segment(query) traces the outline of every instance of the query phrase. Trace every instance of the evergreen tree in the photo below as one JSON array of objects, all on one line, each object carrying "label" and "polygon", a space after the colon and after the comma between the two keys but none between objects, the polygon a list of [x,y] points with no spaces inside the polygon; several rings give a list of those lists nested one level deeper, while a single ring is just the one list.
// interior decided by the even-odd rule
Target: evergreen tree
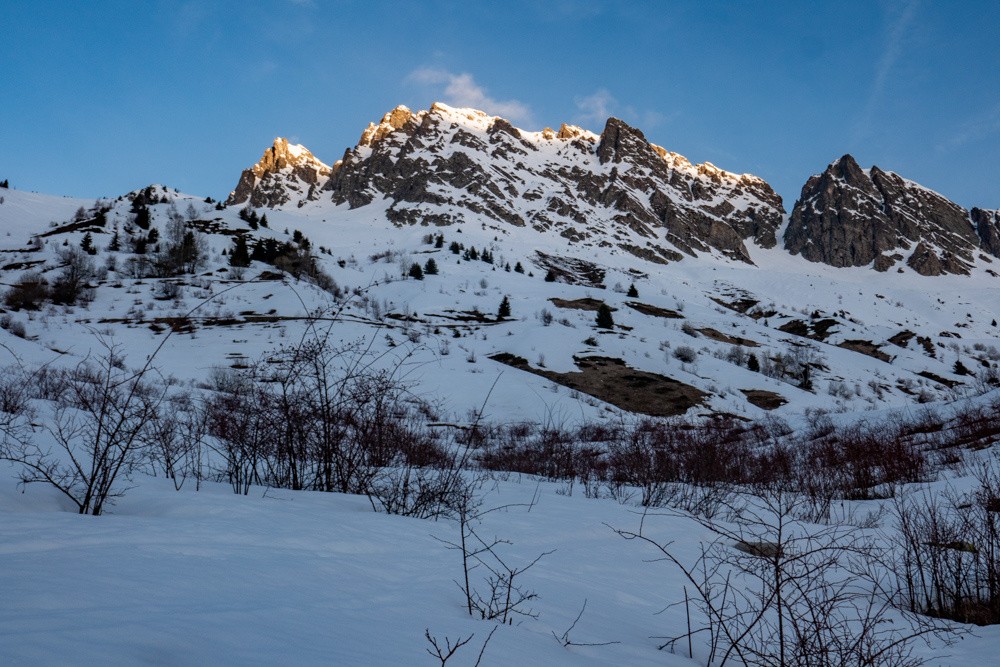
[{"label": "evergreen tree", "polygon": [[266,214],[264,214],[260,217],[259,224],[262,227],[268,228],[268,222]]},{"label": "evergreen tree", "polygon": [[597,310],[596,319],[596,324],[598,328],[612,329],[614,326],[614,322],[611,309],[607,304],[602,303]]},{"label": "evergreen tree", "polygon": [[513,271],[522,274],[524,273],[524,269],[520,262],[517,262],[515,265]]},{"label": "evergreen tree", "polygon": [[115,227],[112,238],[107,248],[108,251],[116,252],[120,251],[121,247],[119,232],[117,227]]},{"label": "evergreen tree", "polygon": [[754,372],[760,372],[760,365],[759,361],[757,357],[754,353],[751,353],[748,358],[747,363],[747,368]]},{"label": "evergreen tree", "polygon": [[801,366],[801,375],[800,382],[798,386],[801,389],[812,392],[813,388],[813,384],[811,376],[811,371],[808,365]]},{"label": "evergreen tree", "polygon": [[157,243],[159,239],[159,231],[155,226],[149,229],[147,238],[147,242],[152,245]]},{"label": "evergreen tree", "polygon": [[229,258],[229,265],[235,267],[246,267],[250,265],[250,258],[245,236],[239,235],[234,238],[234,247]]},{"label": "evergreen tree", "polygon": [[424,274],[429,275],[438,275],[438,268],[436,263],[433,258],[429,258],[426,263],[423,270]]},{"label": "evergreen tree", "polygon": [[93,244],[93,238],[91,233],[87,232],[84,236],[81,242],[81,249],[85,252],[91,255],[95,255],[97,251],[96,247]]},{"label": "evergreen tree", "polygon": [[434,247],[439,249],[443,247],[444,241],[444,234],[440,234],[436,236]]},{"label": "evergreen tree", "polygon": [[449,247],[450,252],[457,255],[461,252],[461,248],[458,242],[452,241]]},{"label": "evergreen tree", "polygon": [[134,221],[135,225],[144,230],[149,230],[151,218],[148,208],[144,206],[140,206],[136,211]]},{"label": "evergreen tree", "polygon": [[497,319],[502,320],[505,318],[510,317],[511,313],[511,308],[508,296],[504,296],[499,306]]},{"label": "evergreen tree", "polygon": [[9,188],[9,184],[8,179],[4,179],[3,181],[0,181],[0,188],[8,189]]},{"label": "evergreen tree", "polygon": [[553,270],[549,269],[544,279],[547,282],[555,282],[556,278],[556,276]]},{"label": "evergreen tree", "polygon": [[630,298],[637,298],[639,295],[638,291],[636,287],[633,282],[630,286],[626,295]]},{"label": "evergreen tree", "polygon": [[413,263],[409,271],[409,276],[417,280],[423,280],[424,275],[420,265],[417,263]]}]

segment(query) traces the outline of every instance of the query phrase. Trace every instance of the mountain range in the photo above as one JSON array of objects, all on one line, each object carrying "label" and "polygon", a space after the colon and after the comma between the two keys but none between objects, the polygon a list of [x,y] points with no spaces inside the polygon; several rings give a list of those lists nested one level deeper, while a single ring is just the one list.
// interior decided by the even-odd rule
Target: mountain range
[{"label": "mountain range", "polygon": [[[356,145],[329,167],[304,148],[277,138],[258,163],[244,172],[226,204],[259,207],[298,206],[324,201],[356,208],[385,203],[387,219],[400,224],[454,225],[468,215],[483,215],[492,222],[559,234],[573,243],[627,253],[656,264],[676,261],[699,252],[712,252],[750,263],[746,241],[767,249],[776,246],[786,213],[781,197],[761,177],[728,172],[708,163],[693,165],[684,157],[647,141],[641,131],[611,117],[599,135],[572,125],[530,133],[480,111],[435,104],[427,111],[413,112],[401,105],[365,129]],[[978,257],[987,263],[1000,256],[998,211],[975,208],[969,211],[933,191],[877,166],[862,170],[851,155],[843,155],[805,183],[780,240],[787,252],[836,267],[869,266],[881,272],[904,264],[921,275],[968,274]]]},{"label": "mountain range", "polygon": [[[485,407],[498,419],[590,419],[630,413],[761,416],[818,410],[847,412],[946,400],[1000,386],[997,311],[1000,216],[996,210],[965,208],[922,186],[876,166],[864,170],[847,154],[807,180],[791,211],[763,178],[696,163],[647,141],[641,131],[611,117],[599,134],[569,124],[530,133],[480,111],[435,104],[423,112],[397,107],[363,130],[357,144],[331,164],[280,137],[241,175],[224,203],[157,184],[110,199],[76,200],[0,188],[0,282],[7,286],[1,322],[4,345],[20,362],[71,363],[92,354],[108,336],[134,360],[147,357],[152,340],[165,373],[193,383],[256,364],[275,349],[312,332],[318,313],[342,344],[359,341],[386,368],[405,366],[417,392],[440,403],[440,417],[456,420]],[[77,296],[65,297],[65,272],[84,266]],[[614,324],[598,326],[594,315],[605,308]],[[48,286],[48,297],[27,299],[37,285]],[[498,318],[498,305],[506,298],[513,312]]]}]

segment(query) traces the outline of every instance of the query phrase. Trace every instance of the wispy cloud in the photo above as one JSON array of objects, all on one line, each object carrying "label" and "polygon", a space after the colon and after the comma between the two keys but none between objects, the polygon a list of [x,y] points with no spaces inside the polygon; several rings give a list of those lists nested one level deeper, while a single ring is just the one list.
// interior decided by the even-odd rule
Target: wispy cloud
[{"label": "wispy cloud", "polygon": [[877,62],[874,76],[865,105],[855,124],[853,140],[855,144],[871,132],[874,115],[884,96],[885,90],[893,70],[903,53],[909,29],[916,15],[919,5],[919,0],[910,0],[900,10],[890,22],[881,54]]},{"label": "wispy cloud", "polygon": [[659,112],[650,110],[641,111],[632,106],[622,104],[606,89],[602,88],[589,95],[575,98],[574,102],[577,109],[577,114],[574,118],[574,123],[599,131],[609,117],[614,116],[638,126],[642,129],[651,129],[661,125],[672,119],[675,115],[667,116]]},{"label": "wispy cloud", "polygon": [[935,148],[940,152],[945,152],[959,148],[973,142],[980,141],[996,134],[1000,134],[1000,103],[993,107],[968,119],[959,125],[953,134],[938,144]]},{"label": "wispy cloud", "polygon": [[407,81],[428,87],[434,95],[444,103],[459,107],[470,107],[503,117],[514,122],[529,125],[533,124],[533,113],[528,105],[516,99],[500,100],[491,97],[483,87],[477,83],[470,73],[456,73],[441,69],[424,67],[414,70],[407,77]]}]

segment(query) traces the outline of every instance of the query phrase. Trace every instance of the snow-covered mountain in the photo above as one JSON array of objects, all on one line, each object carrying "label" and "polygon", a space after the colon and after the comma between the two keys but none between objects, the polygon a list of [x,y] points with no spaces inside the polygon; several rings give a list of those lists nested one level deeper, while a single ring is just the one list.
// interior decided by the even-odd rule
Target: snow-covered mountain
[{"label": "snow-covered mountain", "polygon": [[837,267],[873,265],[876,270],[884,271],[903,263],[922,275],[933,276],[944,273],[967,274],[971,270],[976,254],[982,252],[1000,258],[995,214],[975,208],[973,214],[941,195],[891,172],[883,171],[876,166],[864,171],[849,154],[829,164],[824,172],[809,179],[793,209],[784,237],[786,249],[812,261],[823,262]]},{"label": "snow-covered mountain", "polygon": [[[239,367],[304,334],[310,312],[337,310],[336,333],[342,341],[363,339],[414,366],[411,378],[453,418],[488,401],[493,413],[542,420],[553,411],[589,419],[628,411],[649,414],[793,414],[812,408],[846,411],[941,400],[990,388],[997,382],[998,343],[995,211],[975,209],[971,214],[926,189],[876,167],[864,172],[847,156],[808,182],[783,235],[793,254],[775,245],[782,222],[781,201],[762,180],[692,163],[645,141],[639,131],[611,118],[600,136],[571,126],[531,133],[481,112],[438,105],[417,113],[399,107],[365,130],[358,144],[330,168],[305,149],[278,138],[259,163],[244,172],[226,205],[158,186],[99,201],[71,200],[8,190],[0,207],[0,283],[59,285],[72,248],[88,248],[87,300],[50,299],[27,307],[8,299],[3,337],[18,356],[47,363],[54,354],[68,361],[90,353],[94,331],[108,334],[138,357],[171,330],[172,339],[156,354],[167,373],[196,382],[227,366]],[[180,261],[184,231],[191,232],[198,261]],[[594,314],[604,304],[613,312],[614,328],[597,327]],[[887,273],[871,272],[906,249],[910,256]],[[496,318],[502,298],[512,301],[511,317]]]},{"label": "snow-covered mountain", "polygon": [[[426,112],[396,108],[329,168],[303,147],[277,139],[224,203],[157,184],[96,202],[0,188],[0,589],[0,662],[7,664],[261,663],[416,664],[422,659],[453,664],[716,664],[727,643],[704,603],[722,604],[725,618],[784,619],[818,660],[776,659],[773,623],[751,637],[753,664],[986,664],[1000,641],[1000,626],[923,625],[919,613],[966,622],[1000,618],[991,576],[1000,560],[995,518],[1000,488],[995,452],[1000,434],[999,213],[964,209],[900,177],[842,159],[808,183],[790,221],[767,183],[689,161],[646,142],[639,131],[611,118],[600,135],[570,126],[531,134],[480,112],[436,105]],[[955,597],[946,612],[919,597],[925,562],[950,575],[928,589]],[[771,572],[782,595],[759,595]]]},{"label": "snow-covered mountain", "polygon": [[[300,206],[307,201],[331,201],[358,209],[381,200],[389,203],[385,216],[399,224],[456,225],[471,215],[484,217],[490,224],[529,228],[608,252],[625,252],[660,264],[699,252],[715,251],[747,262],[750,258],[744,239],[772,248],[784,212],[781,199],[760,177],[728,173],[708,163],[693,166],[686,158],[649,143],[640,131],[612,117],[600,135],[570,125],[530,133],[514,127],[507,121],[472,109],[458,109],[435,103],[429,110],[416,112],[399,106],[365,129],[358,144],[333,165],[331,178],[305,191],[295,182],[278,195],[274,186],[290,168],[268,156],[243,176],[230,201],[293,203]],[[247,191],[251,171],[258,183]]]}]

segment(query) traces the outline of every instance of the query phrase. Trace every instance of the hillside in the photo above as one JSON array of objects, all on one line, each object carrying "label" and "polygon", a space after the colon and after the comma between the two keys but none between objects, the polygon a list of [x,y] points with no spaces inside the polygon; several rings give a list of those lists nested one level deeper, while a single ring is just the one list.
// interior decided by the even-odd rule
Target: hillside
[{"label": "hillside", "polygon": [[6,565],[0,569],[0,663],[20,663],[445,664],[434,652],[474,635],[447,664],[719,664],[735,650],[745,663],[828,664],[979,664],[995,650],[999,617],[996,444],[1000,441],[1000,338],[995,210],[965,209],[898,175],[843,158],[808,180],[790,215],[763,179],[688,161],[614,118],[598,134],[573,126],[530,133],[482,112],[436,105],[425,112],[396,107],[332,164],[281,137],[240,175],[225,202],[155,184],[111,199],[82,200],[0,188],[0,549]]}]

